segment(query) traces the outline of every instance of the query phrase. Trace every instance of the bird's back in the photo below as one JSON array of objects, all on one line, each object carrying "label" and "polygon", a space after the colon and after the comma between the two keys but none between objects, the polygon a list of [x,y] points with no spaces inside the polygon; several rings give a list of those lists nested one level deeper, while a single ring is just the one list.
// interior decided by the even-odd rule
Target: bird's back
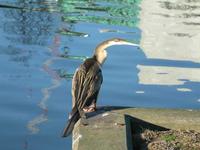
[{"label": "bird's back", "polygon": [[95,65],[96,61],[94,58],[89,58],[85,60],[84,63],[79,67],[84,67],[84,69],[87,73],[89,71],[91,67]]},{"label": "bird's back", "polygon": [[73,101],[73,105],[74,107],[75,103],[86,100],[89,97],[93,95],[96,90],[99,90],[102,82],[103,78],[100,65],[99,64],[96,60],[96,59],[92,57],[93,58],[86,59],[83,64],[81,64],[79,68],[76,71],[73,78],[72,85],[72,93]]}]

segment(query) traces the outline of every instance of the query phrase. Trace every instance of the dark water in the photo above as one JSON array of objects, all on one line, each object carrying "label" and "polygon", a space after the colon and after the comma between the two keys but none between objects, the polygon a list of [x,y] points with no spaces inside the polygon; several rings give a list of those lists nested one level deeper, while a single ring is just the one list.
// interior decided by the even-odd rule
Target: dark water
[{"label": "dark water", "polygon": [[[199,91],[200,83],[200,57],[197,51],[200,47],[198,40],[199,35],[197,31],[199,28],[198,24],[199,19],[199,15],[196,11],[200,5],[199,1],[183,1],[183,3],[170,3],[166,1],[152,1],[154,7],[149,7],[150,2],[137,0],[97,0],[93,1],[85,0],[51,0],[46,1],[34,0],[16,0],[9,1],[0,0],[0,43],[0,125],[1,129],[0,150],[16,150],[71,149],[71,137],[62,139],[60,135],[65,124],[68,113],[71,108],[71,78],[75,70],[82,62],[86,58],[92,55],[93,51],[97,44],[109,38],[118,37],[130,40],[140,44],[142,48],[137,48],[129,46],[114,46],[108,49],[108,59],[103,67],[104,81],[99,98],[98,105],[117,105],[138,107],[176,108],[195,109],[200,109],[200,96]],[[178,27],[181,21],[182,29]],[[196,22],[191,21],[194,17]],[[145,13],[148,9],[150,13]]]}]

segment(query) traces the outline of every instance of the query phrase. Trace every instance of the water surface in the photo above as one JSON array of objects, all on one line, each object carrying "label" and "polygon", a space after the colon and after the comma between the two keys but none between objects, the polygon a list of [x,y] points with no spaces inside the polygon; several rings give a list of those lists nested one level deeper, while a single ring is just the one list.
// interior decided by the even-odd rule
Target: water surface
[{"label": "water surface", "polygon": [[109,105],[139,107],[174,108],[195,109],[200,109],[200,95],[198,90],[200,87],[199,41],[199,26],[200,16],[199,12],[200,2],[184,0],[182,1],[175,0],[171,2],[163,0],[147,0],[143,1],[139,0],[79,0],[48,0],[43,1],[37,0],[14,0],[10,1],[0,0],[0,74],[0,122],[1,128],[0,149],[9,150],[13,149],[20,150],[25,149],[29,150],[58,149],[71,149],[71,137],[63,139],[60,136],[69,112],[71,108],[71,78],[76,68],[82,63],[84,59],[92,55],[97,44],[109,38],[118,37],[130,40],[140,44],[140,48],[128,46],[113,46],[108,49],[108,58],[103,68],[104,82],[99,96],[98,105]]}]

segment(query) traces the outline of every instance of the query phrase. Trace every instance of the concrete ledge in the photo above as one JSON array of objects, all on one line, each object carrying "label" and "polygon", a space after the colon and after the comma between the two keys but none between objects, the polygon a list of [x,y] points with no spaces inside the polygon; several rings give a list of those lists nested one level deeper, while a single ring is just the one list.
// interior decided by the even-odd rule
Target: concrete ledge
[{"label": "concrete ledge", "polygon": [[103,150],[101,149],[110,150],[126,150],[128,146],[128,138],[126,129],[125,114],[146,122],[160,126],[164,128],[175,129],[188,129],[193,130],[200,131],[200,110],[190,110],[168,109],[152,109],[138,108],[116,107],[100,107],[96,112],[88,114],[88,120],[89,124],[88,126],[84,126],[80,124],[80,120],[75,126],[73,134],[73,150]]}]

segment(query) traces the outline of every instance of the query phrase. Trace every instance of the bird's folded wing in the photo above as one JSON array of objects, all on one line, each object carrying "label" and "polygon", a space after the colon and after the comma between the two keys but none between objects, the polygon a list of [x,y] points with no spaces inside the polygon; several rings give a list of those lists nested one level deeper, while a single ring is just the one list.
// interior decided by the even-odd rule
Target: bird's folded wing
[{"label": "bird's folded wing", "polygon": [[96,65],[92,66],[86,73],[83,66],[82,66],[76,71],[73,79],[72,88],[73,103],[76,103],[79,108],[83,108],[84,107],[87,100],[88,99],[94,95],[94,94],[100,90],[101,84],[103,80],[103,78],[102,73],[100,68],[97,63]]}]

